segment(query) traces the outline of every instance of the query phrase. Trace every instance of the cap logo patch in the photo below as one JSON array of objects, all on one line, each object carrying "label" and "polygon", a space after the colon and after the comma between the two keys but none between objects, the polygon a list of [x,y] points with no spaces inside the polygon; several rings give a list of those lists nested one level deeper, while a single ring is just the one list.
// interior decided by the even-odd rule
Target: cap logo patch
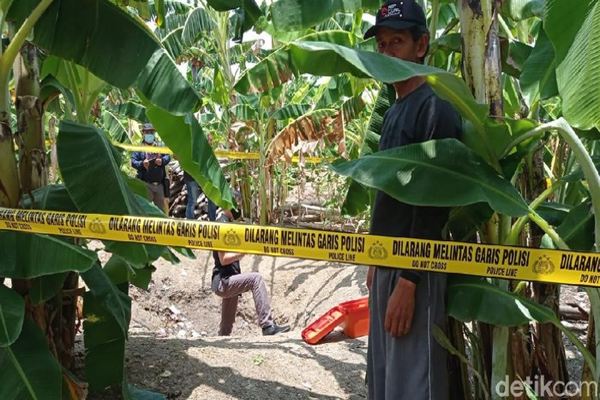
[{"label": "cap logo patch", "polygon": [[388,8],[389,7],[385,6],[383,8],[382,6],[380,13],[381,11],[381,17],[387,17],[388,15]]},{"label": "cap logo patch", "polygon": [[402,11],[400,7],[399,8],[397,4],[389,4],[387,8],[385,17],[402,16]]}]

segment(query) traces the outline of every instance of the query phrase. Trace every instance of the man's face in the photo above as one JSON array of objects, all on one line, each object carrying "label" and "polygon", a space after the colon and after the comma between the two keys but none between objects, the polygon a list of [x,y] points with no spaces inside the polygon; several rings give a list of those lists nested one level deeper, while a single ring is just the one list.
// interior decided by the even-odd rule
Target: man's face
[{"label": "man's face", "polygon": [[415,42],[409,30],[396,30],[385,27],[380,27],[377,31],[376,36],[377,48],[380,53],[407,61],[418,62],[426,54],[428,41],[427,35],[423,35]]}]

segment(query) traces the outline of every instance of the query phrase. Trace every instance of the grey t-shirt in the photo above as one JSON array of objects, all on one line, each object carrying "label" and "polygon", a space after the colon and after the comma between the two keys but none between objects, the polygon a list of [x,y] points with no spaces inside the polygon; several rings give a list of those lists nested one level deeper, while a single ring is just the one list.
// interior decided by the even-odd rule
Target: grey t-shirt
[{"label": "grey t-shirt", "polygon": [[[384,150],[405,145],[427,141],[432,139],[459,138],[461,134],[461,121],[459,116],[449,103],[439,98],[427,84],[423,84],[411,93],[395,102],[385,114],[379,146],[379,150]],[[410,237],[436,240],[441,238],[441,232],[448,218],[449,208],[415,206],[400,202],[383,192],[377,191],[372,213],[371,234],[386,236],[393,236]],[[420,281],[420,273],[403,269],[401,276],[416,283]]]}]

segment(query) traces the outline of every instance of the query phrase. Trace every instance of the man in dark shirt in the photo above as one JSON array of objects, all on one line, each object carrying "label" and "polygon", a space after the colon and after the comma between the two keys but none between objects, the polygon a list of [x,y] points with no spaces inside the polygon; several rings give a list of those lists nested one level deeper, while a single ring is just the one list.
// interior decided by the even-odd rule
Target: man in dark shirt
[{"label": "man in dark shirt", "polygon": [[[165,168],[170,161],[170,156],[166,154],[161,154],[145,152],[134,152],[131,156],[131,166],[137,170],[137,178],[145,182],[148,190],[149,197],[158,208],[162,210],[167,214],[168,212],[168,205],[165,193],[168,188],[165,187],[168,181]],[[142,126],[143,144],[149,146],[156,146],[155,130],[152,124],[146,123]]]},{"label": "man in dark shirt", "polygon": [[[367,278],[367,285],[370,290],[370,329],[367,368],[368,395],[370,400],[444,400],[448,399],[447,352],[434,340],[432,333],[433,324],[444,328],[446,319],[445,310],[446,278],[444,274],[411,271],[394,268],[370,267]],[[421,76],[394,83],[397,100],[385,114],[379,149],[383,150],[434,139],[459,138],[461,127],[460,118],[451,105],[437,97]],[[385,3],[377,13],[376,24],[365,33],[365,38],[376,37],[378,51],[386,55],[421,64],[430,46],[424,11],[414,0],[392,0]],[[370,232],[376,235],[439,239],[449,213],[448,208],[414,206],[397,201],[383,192],[378,191],[373,208]]]},{"label": "man in dark shirt", "polygon": [[[263,277],[257,272],[251,272],[241,273],[239,261],[245,254],[231,252],[213,251],[215,266],[213,270],[211,287],[213,292],[222,298],[221,323],[220,321],[219,335],[227,336],[231,334],[237,310],[239,296],[246,291],[252,291],[259,326],[262,328],[262,335],[273,335],[289,331],[291,327],[276,324],[273,319],[270,300]],[[241,215],[236,211],[224,210],[220,222],[231,222]]]}]

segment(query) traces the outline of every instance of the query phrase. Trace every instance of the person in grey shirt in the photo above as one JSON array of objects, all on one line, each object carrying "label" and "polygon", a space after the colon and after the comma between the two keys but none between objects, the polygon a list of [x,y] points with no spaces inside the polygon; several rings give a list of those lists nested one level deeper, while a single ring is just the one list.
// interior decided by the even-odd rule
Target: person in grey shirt
[{"label": "person in grey shirt", "polygon": [[[432,329],[435,324],[445,330],[446,318],[445,304],[446,292],[446,275],[437,273],[421,272],[396,268],[369,267],[367,282],[370,292],[370,326],[367,365],[368,399],[373,400],[448,400],[448,380],[447,353],[433,338]],[[379,151],[435,139],[461,137],[461,120],[450,104],[440,99],[420,76],[393,84],[396,94],[396,100],[385,114],[380,140]],[[421,7],[413,0],[392,0],[386,2],[377,13],[375,25],[365,33],[365,38],[375,36],[379,53],[421,64],[429,48],[429,39],[425,15]],[[373,206],[370,232],[375,235],[409,237],[439,240],[449,213],[449,208],[415,206],[403,203],[379,190]]]}]

